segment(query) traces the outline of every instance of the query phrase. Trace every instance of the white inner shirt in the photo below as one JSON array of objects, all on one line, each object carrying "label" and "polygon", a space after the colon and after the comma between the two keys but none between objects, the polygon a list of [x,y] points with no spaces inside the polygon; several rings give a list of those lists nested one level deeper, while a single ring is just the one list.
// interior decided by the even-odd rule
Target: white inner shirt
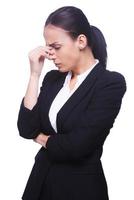
[{"label": "white inner shirt", "polygon": [[70,97],[80,85],[91,71],[99,62],[99,60],[98,59],[94,60],[96,61],[95,64],[94,64],[87,70],[83,73],[78,75],[77,76],[77,80],[75,85],[73,89],[71,90],[70,91],[69,84],[72,76],[72,72],[70,70],[68,73],[65,79],[63,86],[58,93],[54,99],[51,105],[49,112],[49,119],[53,128],[54,128],[55,132],[57,132],[57,127],[56,122],[57,114],[62,107]]}]

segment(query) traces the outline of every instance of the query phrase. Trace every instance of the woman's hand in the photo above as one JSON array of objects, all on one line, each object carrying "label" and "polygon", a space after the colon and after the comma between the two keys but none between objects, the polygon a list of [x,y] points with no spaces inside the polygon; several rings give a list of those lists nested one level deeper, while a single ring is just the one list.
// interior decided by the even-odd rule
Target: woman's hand
[{"label": "woman's hand", "polygon": [[50,136],[51,135],[46,135],[42,133],[40,133],[34,140],[35,142],[41,145],[46,148],[46,143],[48,139]]},{"label": "woman's hand", "polygon": [[31,51],[30,51],[28,56],[29,58],[30,66],[31,74],[34,75],[40,76],[41,74],[41,73],[43,66],[45,58],[50,59],[50,51],[52,48],[53,47],[44,46],[40,46],[36,48]]}]

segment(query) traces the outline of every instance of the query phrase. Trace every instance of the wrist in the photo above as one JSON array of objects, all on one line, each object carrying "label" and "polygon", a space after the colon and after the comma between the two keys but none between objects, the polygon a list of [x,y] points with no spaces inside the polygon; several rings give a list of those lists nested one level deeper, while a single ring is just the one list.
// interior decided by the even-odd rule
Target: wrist
[{"label": "wrist", "polygon": [[45,136],[44,138],[43,147],[47,148],[46,147],[46,145],[48,138],[51,136]]},{"label": "wrist", "polygon": [[30,77],[30,78],[34,79],[32,78],[36,79],[39,79],[41,74],[40,74],[36,72],[31,72]]}]

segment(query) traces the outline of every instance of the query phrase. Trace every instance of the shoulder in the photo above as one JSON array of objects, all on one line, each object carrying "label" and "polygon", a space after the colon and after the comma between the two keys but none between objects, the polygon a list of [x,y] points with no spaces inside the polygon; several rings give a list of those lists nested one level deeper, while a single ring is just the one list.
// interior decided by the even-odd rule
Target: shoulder
[{"label": "shoulder", "polygon": [[105,84],[104,85],[108,84],[121,85],[124,87],[126,87],[126,81],[124,76],[120,73],[115,71],[105,70],[101,77],[100,77],[98,81],[100,85],[103,84],[101,85]]},{"label": "shoulder", "polygon": [[63,77],[63,78],[68,74],[66,73],[62,73],[57,70],[52,70],[48,72],[47,72],[45,76],[44,75],[43,84],[46,82],[50,82],[48,83],[53,82]]},{"label": "shoulder", "polygon": [[113,81],[122,82],[126,82],[125,79],[125,77],[120,73],[115,71],[105,70],[104,75],[103,73],[103,78],[107,81]]},{"label": "shoulder", "polygon": [[44,79],[47,78],[51,78],[49,77],[53,78],[56,77],[56,78],[62,75],[62,73],[57,70],[52,70],[48,72],[47,72],[45,76],[44,75]]},{"label": "shoulder", "polygon": [[126,82],[124,77],[121,73],[114,71],[105,70],[98,79],[96,86],[96,90],[95,90],[98,95],[101,94],[106,94],[114,97],[117,96],[117,97],[119,96],[123,96],[126,91]]}]

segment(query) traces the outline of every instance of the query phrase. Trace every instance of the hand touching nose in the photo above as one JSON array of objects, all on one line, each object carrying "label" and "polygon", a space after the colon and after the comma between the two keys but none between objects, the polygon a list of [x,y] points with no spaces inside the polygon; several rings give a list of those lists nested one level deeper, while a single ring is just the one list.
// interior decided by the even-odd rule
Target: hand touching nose
[{"label": "hand touching nose", "polygon": [[40,76],[44,63],[44,62],[46,58],[49,59],[50,59],[49,56],[51,48],[49,47],[40,46],[36,48],[31,51],[30,50],[28,57],[29,55],[30,66],[31,74],[33,73],[38,75],[39,76]]},{"label": "hand touching nose", "polygon": [[52,48],[49,52],[49,56],[48,54],[49,58],[47,59],[51,60],[55,60],[56,58],[56,54],[54,49]]}]

